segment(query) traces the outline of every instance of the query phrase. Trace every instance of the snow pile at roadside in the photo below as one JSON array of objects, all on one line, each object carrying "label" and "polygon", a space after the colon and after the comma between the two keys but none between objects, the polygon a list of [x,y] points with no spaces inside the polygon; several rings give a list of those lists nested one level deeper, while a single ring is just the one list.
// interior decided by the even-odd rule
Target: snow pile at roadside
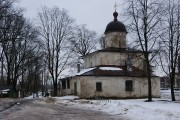
[{"label": "snow pile at roadside", "polygon": [[8,108],[12,105],[17,104],[17,102],[21,99],[15,98],[17,99],[9,98],[0,98],[0,111],[2,111],[7,108]]},{"label": "snow pile at roadside", "polygon": [[26,99],[33,99],[33,95],[30,95],[30,96],[23,98]]},{"label": "snow pile at roadside", "polygon": [[16,99],[8,98],[0,98],[0,105],[2,102],[2,104],[10,102],[14,102]]},{"label": "snow pile at roadside", "polygon": [[0,98],[0,111],[4,109],[8,104],[9,103],[14,102],[14,99],[6,98]]},{"label": "snow pile at roadside", "polygon": [[79,97],[77,96],[64,96],[60,97],[53,97],[60,100],[72,100],[79,99]]}]

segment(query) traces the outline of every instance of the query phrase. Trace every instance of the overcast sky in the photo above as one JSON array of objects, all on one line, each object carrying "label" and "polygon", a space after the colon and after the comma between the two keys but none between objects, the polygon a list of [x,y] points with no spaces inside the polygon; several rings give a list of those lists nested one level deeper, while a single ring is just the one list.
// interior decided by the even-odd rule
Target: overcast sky
[{"label": "overcast sky", "polygon": [[[115,10],[114,5],[115,5],[115,1],[117,2],[119,6],[118,5],[117,11],[118,13],[122,13],[122,0],[19,0],[19,6],[25,8],[25,16],[29,18],[34,19],[37,17],[37,14],[41,7],[45,5],[46,6],[51,7],[56,6],[60,8],[64,8],[68,11],[69,15],[75,19],[77,24],[86,24],[89,29],[94,30],[99,34],[100,34],[104,33],[106,26],[109,22],[113,20],[113,15],[112,15]],[[118,18],[121,22],[120,16],[119,14]]]}]

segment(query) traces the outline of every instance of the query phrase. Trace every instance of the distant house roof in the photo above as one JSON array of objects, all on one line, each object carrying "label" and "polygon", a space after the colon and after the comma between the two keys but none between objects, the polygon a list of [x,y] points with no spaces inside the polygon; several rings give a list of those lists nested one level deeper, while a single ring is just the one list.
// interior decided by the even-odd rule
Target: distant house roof
[{"label": "distant house roof", "polygon": [[126,66],[98,66],[96,67],[85,69],[75,75],[78,76],[121,76],[136,77],[146,77],[147,75],[148,74],[144,71],[137,68],[133,66],[132,69],[132,71],[128,71],[126,70]]},{"label": "distant house roof", "polygon": [[4,94],[9,94],[7,93],[11,90],[9,89],[3,89],[5,90],[0,90],[1,93]]},{"label": "distant house roof", "polygon": [[9,86],[5,85],[2,87],[0,87],[0,90],[4,90],[12,88]]}]

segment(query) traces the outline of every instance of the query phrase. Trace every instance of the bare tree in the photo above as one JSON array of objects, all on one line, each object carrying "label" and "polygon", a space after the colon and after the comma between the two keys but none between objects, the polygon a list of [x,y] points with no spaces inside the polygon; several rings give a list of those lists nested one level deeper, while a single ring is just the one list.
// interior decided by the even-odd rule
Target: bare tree
[{"label": "bare tree", "polygon": [[60,9],[56,7],[52,8],[43,7],[42,10],[38,15],[40,23],[39,22],[42,38],[45,44],[46,64],[47,62],[49,72],[52,78],[54,90],[53,93],[54,96],[57,96],[57,84],[60,74],[66,67],[72,52],[70,47],[71,47],[69,42],[73,37],[73,26],[74,22],[72,18],[68,15],[67,11],[63,9],[61,11]]},{"label": "bare tree", "polygon": [[81,25],[77,27],[75,31],[74,39],[71,41],[74,46],[74,52],[78,54],[79,58],[81,56],[84,56],[88,54],[97,48],[96,47],[96,46],[98,42],[97,35],[95,31],[88,30],[85,25]]},{"label": "bare tree", "polygon": [[[20,78],[20,77],[26,69],[27,59],[29,59],[29,54],[30,52],[35,50],[38,46],[36,41],[38,41],[37,36],[38,38],[38,31],[32,27],[32,24],[26,20],[23,16],[22,9],[16,9],[12,7],[13,8],[10,8],[4,12],[0,21],[1,22],[0,37],[2,44],[1,43],[2,51],[2,58],[4,58],[3,61],[4,62],[2,65],[3,68],[1,72],[3,72],[5,69],[7,76],[7,85],[11,87],[13,92],[14,92],[15,97],[17,97],[17,82]],[[22,82],[23,79],[19,81]]]},{"label": "bare tree", "polygon": [[[14,67],[17,69],[15,73],[18,79],[20,78],[22,98],[24,96],[24,92],[26,88],[24,84],[25,82],[25,77],[29,71],[28,72],[29,68],[30,65],[33,69],[34,67],[36,68],[37,64],[39,67],[37,68],[42,69],[44,68],[43,54],[44,56],[43,49],[43,44],[40,42],[42,42],[39,37],[39,33],[37,29],[30,23],[27,20],[26,23],[24,26],[22,34],[21,33],[22,38],[17,41],[17,48],[16,48],[17,53],[16,57],[17,55],[16,63]],[[40,70],[35,70],[37,71],[32,73],[35,74],[40,74],[38,71]],[[32,82],[35,79],[31,79]]]},{"label": "bare tree", "polygon": [[[17,83],[20,83],[21,87],[21,88],[25,88],[24,85],[24,74],[26,73],[29,63],[33,67],[38,65],[32,64],[42,59],[42,42],[41,44],[39,37],[38,39],[39,33],[37,30],[27,19],[23,17],[23,10],[20,8],[14,8],[14,6],[15,0],[0,0],[0,31],[1,53],[1,75],[4,76],[2,75],[7,76],[6,80],[7,82],[7,86],[11,86],[11,92],[14,93],[14,97],[17,97]],[[36,55],[34,55],[30,54],[33,53],[40,53]],[[40,69],[42,68],[37,67]],[[43,62],[38,62],[41,63]]]},{"label": "bare tree", "polygon": [[15,1],[16,0],[0,0],[0,20],[3,19],[5,12],[6,14],[8,10],[11,9]]},{"label": "bare tree", "polygon": [[152,101],[151,81],[152,69],[151,63],[153,59],[154,55],[149,54],[154,51],[156,48],[156,44],[159,37],[157,29],[159,24],[161,21],[160,17],[161,11],[161,4],[156,0],[127,0],[129,4],[126,15],[130,21],[129,29],[133,34],[136,41],[136,46],[140,48],[143,52],[144,60],[146,64],[148,81],[148,101]]},{"label": "bare tree", "polygon": [[170,81],[171,87],[171,97],[172,101],[175,101],[174,89],[174,85],[175,79],[176,71],[178,64],[178,57],[180,53],[180,4],[179,0],[165,0],[166,4],[164,5],[165,7],[164,21],[164,34],[161,36],[162,40],[160,43],[161,50],[160,57],[160,62],[164,72],[169,76],[171,83]]},{"label": "bare tree", "polygon": [[99,39],[100,48],[103,49],[105,48],[105,35],[104,34],[100,36]]},{"label": "bare tree", "polygon": [[41,81],[40,79],[41,71],[44,69],[45,65],[43,59],[44,54],[43,53],[41,50],[41,49],[36,48],[35,50],[31,51],[26,51],[30,54],[28,54],[28,59],[25,60],[24,67],[23,65],[24,71],[22,73],[22,80],[20,81],[21,89],[21,95],[22,97],[26,96],[30,93],[36,93],[40,90],[41,86],[40,85]]},{"label": "bare tree", "polygon": [[15,64],[14,65],[14,60],[16,59],[15,42],[17,40],[20,38],[21,31],[23,27],[24,23],[24,18],[22,17],[22,13],[21,9],[16,10],[12,8],[7,11],[7,12],[3,14],[3,18],[1,20],[1,27],[0,31],[2,44],[1,43],[3,53],[5,57],[7,74],[7,85],[12,87],[13,90],[16,91],[16,81],[13,81],[13,78],[17,78],[13,75],[13,67]]},{"label": "bare tree", "polygon": [[[3,24],[3,20],[7,14],[10,9],[11,11],[14,1],[15,0],[7,0],[9,1],[5,0],[0,0],[0,32],[1,30],[0,35],[0,43],[1,45],[4,44],[4,38],[2,32],[4,28]],[[3,73],[4,74],[3,70],[4,60],[4,55],[2,47],[1,49],[1,56],[0,54],[1,58],[0,56],[1,66],[1,82],[0,82],[2,85],[3,88],[5,83],[4,81],[4,79],[3,75],[4,77]]]}]

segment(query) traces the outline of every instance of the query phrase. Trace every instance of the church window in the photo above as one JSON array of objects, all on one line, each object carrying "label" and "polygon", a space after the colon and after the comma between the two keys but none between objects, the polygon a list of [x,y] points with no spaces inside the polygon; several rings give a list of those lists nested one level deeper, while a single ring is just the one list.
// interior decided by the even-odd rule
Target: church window
[{"label": "church window", "polygon": [[102,83],[100,82],[96,82],[96,91],[102,91]]},{"label": "church window", "polygon": [[68,78],[67,83],[67,89],[70,89],[70,80]]},{"label": "church window", "polygon": [[133,91],[133,81],[131,80],[126,80],[125,85],[125,90],[128,91]]},{"label": "church window", "polygon": [[62,82],[62,89],[66,89],[66,81],[64,79]]}]

